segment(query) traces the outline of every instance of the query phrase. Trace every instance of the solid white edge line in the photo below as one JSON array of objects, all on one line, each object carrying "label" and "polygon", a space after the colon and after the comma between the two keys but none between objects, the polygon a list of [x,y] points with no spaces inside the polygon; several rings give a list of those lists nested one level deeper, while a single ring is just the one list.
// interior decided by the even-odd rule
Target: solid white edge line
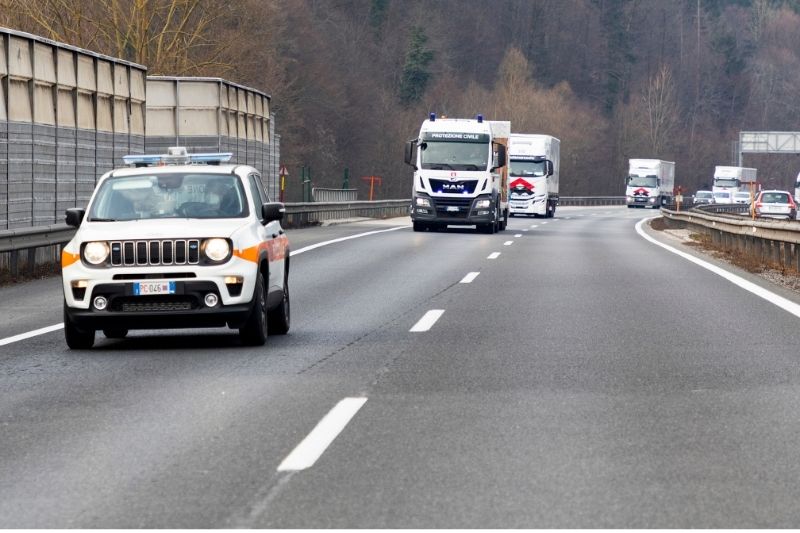
[{"label": "solid white edge line", "polygon": [[487,259],[495,259],[501,255],[501,253],[499,252],[494,252],[487,256]]},{"label": "solid white edge line", "polygon": [[343,399],[327,413],[313,429],[278,466],[277,471],[297,471],[309,468],[313,465],[366,402],[368,398],[362,397],[356,398],[352,397]]},{"label": "solid white edge line", "polygon": [[309,251],[332,244],[367,236],[409,228],[411,226],[399,226],[388,229],[372,231],[326,241],[307,246],[290,252],[290,256],[294,256]]},{"label": "solid white edge line", "polygon": [[465,284],[470,283],[481,273],[479,272],[471,272],[464,276],[464,278],[459,282]]},{"label": "solid white edge line", "polygon": [[438,320],[442,316],[445,311],[440,309],[434,309],[426,312],[423,316],[408,332],[424,332],[429,331],[432,327]]},{"label": "solid white edge line", "polygon": [[0,346],[3,346],[40,335],[63,329],[64,324],[60,323],[24,333],[2,339],[0,339]]},{"label": "solid white edge line", "polygon": [[800,318],[800,305],[774,293],[739,276],[687,253],[674,248],[658,241],[649,235],[642,229],[642,225],[650,220],[658,217],[651,217],[640,220],[635,227],[638,234],[646,240],[660,247],[720,276],[741,288],[781,308],[799,318]]}]

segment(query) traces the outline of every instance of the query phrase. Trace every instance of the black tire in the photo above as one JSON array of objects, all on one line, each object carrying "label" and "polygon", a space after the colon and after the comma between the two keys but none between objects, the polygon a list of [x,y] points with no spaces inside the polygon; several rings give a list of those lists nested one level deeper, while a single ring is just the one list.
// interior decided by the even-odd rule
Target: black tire
[{"label": "black tire", "polygon": [[488,234],[492,234],[495,232],[494,229],[494,223],[489,223],[485,224],[481,224],[477,225],[477,230],[481,233]]},{"label": "black tire", "polygon": [[270,334],[284,335],[289,332],[290,326],[291,309],[290,304],[288,278],[288,266],[284,278],[284,282],[283,297],[281,303],[275,308],[269,311],[267,319],[268,323],[268,330]]},{"label": "black tire", "polygon": [[422,222],[414,221],[413,224],[413,231],[417,232],[421,232],[426,230],[428,226]]},{"label": "black tire", "polygon": [[121,339],[126,337],[128,333],[128,329],[121,329],[123,328],[118,329],[114,328],[114,329],[108,328],[110,329],[103,329],[103,333],[107,338],[112,339]]},{"label": "black tire", "polygon": [[95,330],[86,330],[78,328],[69,318],[66,307],[66,303],[64,303],[64,325],[65,339],[67,344],[70,349],[77,350],[89,349],[93,346],[95,339]]},{"label": "black tire", "polygon": [[499,221],[499,225],[498,230],[500,231],[504,231],[507,227],[508,218],[509,214],[508,211],[505,211],[502,218]]},{"label": "black tire", "polygon": [[265,344],[268,333],[267,308],[266,303],[267,297],[263,274],[259,273],[254,291],[254,304],[251,313],[243,327],[239,329],[240,338],[245,345],[254,346],[261,346]]}]

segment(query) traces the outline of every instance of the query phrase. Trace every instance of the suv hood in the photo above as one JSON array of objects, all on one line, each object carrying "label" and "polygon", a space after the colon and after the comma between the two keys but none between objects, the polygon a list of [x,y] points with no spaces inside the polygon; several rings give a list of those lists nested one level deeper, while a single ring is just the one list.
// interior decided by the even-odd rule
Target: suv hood
[{"label": "suv hood", "polygon": [[79,229],[77,236],[83,241],[99,240],[104,241],[135,240],[199,238],[212,237],[229,237],[238,229],[248,224],[249,218],[233,219],[205,219],[172,218],[168,219],[155,219],[108,222],[84,222]]}]

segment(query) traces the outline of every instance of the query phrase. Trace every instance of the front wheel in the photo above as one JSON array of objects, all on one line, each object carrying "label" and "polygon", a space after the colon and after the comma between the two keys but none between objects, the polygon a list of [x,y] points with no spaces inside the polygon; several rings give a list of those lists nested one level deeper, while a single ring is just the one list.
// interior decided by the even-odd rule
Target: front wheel
[{"label": "front wheel", "polygon": [[77,350],[89,349],[93,346],[95,339],[95,330],[91,329],[82,329],[77,327],[70,319],[67,312],[66,301],[64,304],[64,325],[65,339],[67,344],[70,349]]},{"label": "front wheel", "polygon": [[413,231],[417,232],[421,232],[425,231],[428,227],[427,224],[421,222],[415,221],[413,221]]},{"label": "front wheel", "polygon": [[240,338],[244,344],[252,346],[261,346],[265,344],[267,336],[267,306],[266,302],[267,298],[263,275],[259,272],[254,291],[254,304],[251,313],[243,327],[239,329]]},{"label": "front wheel", "polygon": [[272,334],[284,335],[289,332],[290,324],[290,303],[288,279],[288,275],[284,277],[283,297],[281,303],[274,309],[268,312],[268,331]]}]

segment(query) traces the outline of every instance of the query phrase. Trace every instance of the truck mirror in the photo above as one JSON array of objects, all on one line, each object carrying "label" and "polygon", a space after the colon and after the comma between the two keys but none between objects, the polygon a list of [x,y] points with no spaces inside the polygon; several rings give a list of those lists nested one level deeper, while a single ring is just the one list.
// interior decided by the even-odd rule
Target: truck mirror
[{"label": "truck mirror", "polygon": [[547,176],[552,176],[554,173],[554,168],[553,163],[550,159],[546,161],[547,171]]},{"label": "truck mirror", "polygon": [[405,147],[405,163],[413,167],[417,171],[417,166],[413,161],[414,145],[417,141],[412,140],[406,142]]},{"label": "truck mirror", "polygon": [[506,146],[501,144],[497,144],[496,161],[493,161],[493,166],[492,170],[504,167],[506,164],[507,157],[506,154]]}]

